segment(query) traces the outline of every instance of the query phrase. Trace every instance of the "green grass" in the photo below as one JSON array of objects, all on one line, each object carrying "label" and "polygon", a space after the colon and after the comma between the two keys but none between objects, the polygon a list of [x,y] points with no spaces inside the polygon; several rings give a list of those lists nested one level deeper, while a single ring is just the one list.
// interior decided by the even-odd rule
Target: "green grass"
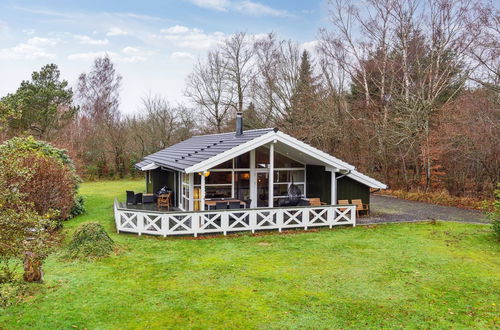
[{"label": "green grass", "polygon": [[289,235],[274,233],[258,236],[247,235],[199,240],[115,234],[111,203],[116,195],[124,196],[125,189],[140,191],[144,185],[142,181],[108,181],[82,184],[82,192],[86,197],[88,213],[65,224],[65,232],[70,234],[79,224],[90,221],[99,221],[123,249],[119,254],[96,262],[67,262],[57,254],[50,257],[45,264],[45,284],[33,286],[34,294],[18,304],[0,311],[0,328],[133,328],[198,327],[283,328],[296,327],[319,328],[365,328],[370,327],[441,328],[492,327],[499,326],[500,258],[499,244],[494,241],[488,226],[441,222],[435,225],[424,223],[383,225],[372,227],[341,228]]}]

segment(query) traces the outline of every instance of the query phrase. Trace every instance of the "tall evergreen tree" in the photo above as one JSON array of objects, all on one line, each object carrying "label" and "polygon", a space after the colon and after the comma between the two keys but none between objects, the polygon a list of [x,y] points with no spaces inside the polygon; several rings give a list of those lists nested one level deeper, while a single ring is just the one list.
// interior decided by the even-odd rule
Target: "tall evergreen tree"
[{"label": "tall evergreen tree", "polygon": [[31,81],[23,81],[15,93],[6,96],[1,100],[6,107],[14,111],[19,115],[10,118],[8,125],[14,135],[26,133],[31,134],[40,139],[49,140],[53,137],[54,132],[69,123],[79,109],[73,105],[73,93],[72,89],[68,87],[68,81],[60,79],[60,72],[56,64],[49,64],[42,67],[40,71],[32,73]]},{"label": "tall evergreen tree", "polygon": [[310,142],[310,134],[316,125],[314,124],[318,118],[320,107],[320,97],[318,79],[314,75],[313,70],[313,66],[310,59],[310,55],[308,51],[304,50],[301,57],[299,80],[291,100],[291,107],[287,121],[288,127],[287,129],[296,136]]}]

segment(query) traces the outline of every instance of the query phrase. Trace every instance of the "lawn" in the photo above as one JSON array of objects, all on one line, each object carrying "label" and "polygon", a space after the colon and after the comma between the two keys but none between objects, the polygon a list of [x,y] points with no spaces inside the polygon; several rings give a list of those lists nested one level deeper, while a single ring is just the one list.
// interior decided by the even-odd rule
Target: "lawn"
[{"label": "lawn", "polygon": [[493,241],[488,226],[445,222],[384,225],[278,234],[246,235],[197,240],[181,238],[164,238],[116,234],[112,213],[113,196],[123,196],[126,189],[141,190],[145,184],[141,181],[108,181],[82,184],[82,192],[86,197],[88,213],[66,223],[64,231],[69,235],[81,222],[96,221],[102,223],[122,250],[117,255],[95,262],[66,262],[56,253],[47,260],[45,267],[46,284],[33,286],[33,295],[16,305],[0,311],[0,328],[133,328],[198,327],[283,328],[296,327],[319,328],[416,327],[462,328],[469,327],[491,328],[500,326],[500,245]]}]

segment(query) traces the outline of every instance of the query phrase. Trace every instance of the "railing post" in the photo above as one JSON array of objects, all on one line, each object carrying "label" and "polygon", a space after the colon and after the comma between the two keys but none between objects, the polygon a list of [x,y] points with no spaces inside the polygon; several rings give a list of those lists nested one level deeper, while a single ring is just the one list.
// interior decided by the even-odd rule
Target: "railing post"
[{"label": "railing post", "polygon": [[307,207],[303,209],[302,216],[302,220],[304,227],[305,230],[309,229],[308,228],[309,219],[310,213],[310,209]]},{"label": "railing post", "polygon": [[200,214],[198,213],[193,213],[191,216],[191,227],[195,238],[196,237],[197,237],[199,229],[200,219]]},{"label": "railing post", "polygon": [[256,210],[247,211],[249,212],[249,225],[252,231],[252,234],[254,234],[257,226],[257,222],[256,217],[257,219],[257,215],[255,211]]},{"label": "railing post", "polygon": [[275,209],[276,211],[276,223],[278,227],[279,232],[282,232],[283,222],[284,213],[284,209]]},{"label": "railing post", "polygon": [[224,235],[227,235],[227,230],[229,226],[229,221],[228,212],[222,212],[221,217],[221,226]]},{"label": "railing post", "polygon": [[356,206],[351,206],[351,221],[353,225],[354,228],[356,225]]},{"label": "railing post", "polygon": [[336,211],[337,207],[335,206],[328,206],[327,213],[327,220],[330,230],[333,226],[333,225],[335,218]]},{"label": "railing post", "polygon": [[163,233],[163,237],[167,237],[169,223],[168,222],[168,215],[164,214],[161,217],[161,226]]},{"label": "railing post", "polygon": [[140,212],[136,213],[134,214],[136,214],[137,222],[137,231],[139,236],[141,236],[142,232],[144,228],[144,215]]}]

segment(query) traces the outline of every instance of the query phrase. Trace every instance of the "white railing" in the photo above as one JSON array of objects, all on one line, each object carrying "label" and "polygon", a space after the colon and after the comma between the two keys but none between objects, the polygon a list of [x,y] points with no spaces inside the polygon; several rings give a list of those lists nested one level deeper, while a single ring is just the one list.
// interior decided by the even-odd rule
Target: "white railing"
[{"label": "white railing", "polygon": [[354,205],[334,205],[248,209],[215,210],[187,212],[159,212],[121,208],[115,198],[114,209],[115,221],[117,232],[127,232],[139,234],[161,235],[165,237],[169,235],[195,235],[209,233],[221,233],[225,235],[229,232],[242,231],[249,231],[278,229],[281,233],[282,229],[318,227],[322,226],[331,228],[336,225],[356,225],[356,210]]}]

